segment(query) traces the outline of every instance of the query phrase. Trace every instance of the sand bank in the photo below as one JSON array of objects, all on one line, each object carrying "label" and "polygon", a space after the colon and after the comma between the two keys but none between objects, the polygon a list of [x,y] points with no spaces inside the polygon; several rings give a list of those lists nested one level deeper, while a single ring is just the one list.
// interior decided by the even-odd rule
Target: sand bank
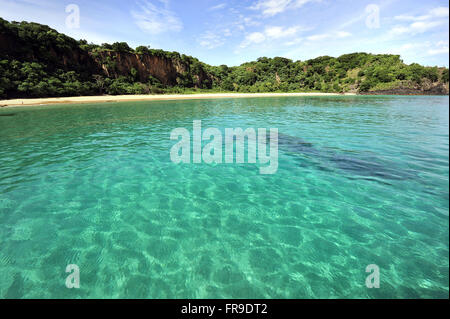
[{"label": "sand bank", "polygon": [[162,95],[131,95],[109,96],[91,96],[71,97],[49,98],[23,99],[0,100],[0,107],[14,107],[19,106],[42,105],[52,104],[91,103],[114,102],[137,101],[175,100],[198,99],[229,98],[242,98],[265,97],[305,96],[331,96],[356,95],[353,93],[340,94],[334,93],[215,93],[209,94],[184,94]]}]

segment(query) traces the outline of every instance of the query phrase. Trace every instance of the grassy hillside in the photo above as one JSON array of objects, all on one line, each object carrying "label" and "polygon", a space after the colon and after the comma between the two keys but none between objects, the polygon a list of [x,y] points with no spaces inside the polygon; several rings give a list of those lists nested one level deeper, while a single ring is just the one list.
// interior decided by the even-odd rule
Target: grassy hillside
[{"label": "grassy hillside", "polygon": [[142,46],[132,49],[125,43],[104,44],[100,45],[90,44],[83,40],[77,41],[48,27],[37,23],[19,22],[9,22],[0,18],[0,98],[64,96],[110,94],[184,93],[196,91],[271,92],[374,92],[421,94],[448,94],[449,70],[445,68],[425,67],[417,64],[405,65],[398,55],[376,55],[365,53],[355,53],[343,55],[337,58],[325,56],[305,61],[293,61],[282,57],[268,58],[264,57],[235,67],[207,65],[195,58],[178,53],[152,49]]}]

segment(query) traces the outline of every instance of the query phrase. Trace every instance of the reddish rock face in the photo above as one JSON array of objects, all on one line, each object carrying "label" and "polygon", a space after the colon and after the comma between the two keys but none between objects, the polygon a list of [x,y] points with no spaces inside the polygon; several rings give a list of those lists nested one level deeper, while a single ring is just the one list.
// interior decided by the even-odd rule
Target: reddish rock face
[{"label": "reddish rock face", "polygon": [[[129,76],[133,67],[137,72],[137,79],[142,82],[147,82],[151,76],[157,79],[163,84],[167,86],[173,86],[178,84],[177,80],[183,77],[190,69],[190,65],[177,59],[173,59],[149,54],[139,54],[124,52],[103,51],[95,54],[89,53],[79,48],[69,48],[59,49],[55,47],[50,47],[46,48],[44,53],[38,50],[28,50],[21,55],[20,48],[24,45],[12,35],[0,32],[0,56],[10,56],[16,59],[28,61],[40,61],[44,54],[48,56],[51,62],[47,63],[50,67],[54,67],[92,74],[101,74],[108,77],[117,78],[120,76]],[[199,88],[207,88],[211,86],[212,78],[201,68],[197,73],[192,75],[193,86]],[[112,64],[105,63],[106,58],[110,60]]]},{"label": "reddish rock face", "polygon": [[[156,78],[166,85],[172,85],[176,84],[176,79],[179,73],[177,69],[172,61],[159,57],[147,55],[141,55],[129,53],[105,52],[101,52],[98,58],[94,59],[100,64],[106,76],[116,78],[120,76],[129,76],[133,67],[138,73],[138,77],[141,82],[146,82],[151,75]],[[102,63],[108,56],[114,63],[114,67],[112,67]]]},{"label": "reddish rock face", "polygon": [[[137,72],[139,81],[144,82],[148,81],[149,76],[155,77],[165,85],[172,86],[177,84],[177,79],[185,73],[189,71],[189,65],[177,60],[153,55],[143,54],[138,54],[122,52],[103,51],[105,52],[100,52],[98,56],[94,58],[97,63],[101,68],[106,76],[116,78],[120,76],[129,76],[133,67]],[[212,81],[204,71],[194,75],[194,85],[197,87],[201,87],[205,80],[208,81]],[[114,68],[103,63],[109,57],[114,63]]]}]

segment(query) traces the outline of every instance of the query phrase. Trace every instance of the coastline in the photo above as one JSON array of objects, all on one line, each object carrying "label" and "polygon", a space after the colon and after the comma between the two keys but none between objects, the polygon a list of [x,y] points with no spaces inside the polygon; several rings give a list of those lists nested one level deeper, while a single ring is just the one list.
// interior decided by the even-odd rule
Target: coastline
[{"label": "coastline", "polygon": [[148,101],[171,100],[209,99],[228,98],[244,98],[267,97],[310,96],[354,96],[358,94],[354,93],[207,93],[201,94],[178,94],[156,95],[129,95],[107,96],[85,96],[67,97],[45,98],[18,99],[4,100],[0,100],[0,107],[14,107],[40,105],[59,104],[72,104],[95,103],[117,102],[136,101]]}]

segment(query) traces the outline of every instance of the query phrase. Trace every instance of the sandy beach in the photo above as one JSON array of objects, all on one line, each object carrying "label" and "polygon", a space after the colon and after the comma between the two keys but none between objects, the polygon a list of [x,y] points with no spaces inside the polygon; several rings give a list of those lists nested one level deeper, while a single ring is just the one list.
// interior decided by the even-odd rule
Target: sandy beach
[{"label": "sandy beach", "polygon": [[161,95],[130,95],[108,96],[86,96],[68,97],[46,98],[0,100],[0,107],[12,107],[38,105],[59,104],[70,104],[91,103],[114,102],[137,101],[175,100],[198,99],[227,98],[244,98],[267,97],[305,96],[330,96],[357,95],[354,93],[347,93],[343,94],[333,93],[214,93],[210,94],[183,94]]}]

